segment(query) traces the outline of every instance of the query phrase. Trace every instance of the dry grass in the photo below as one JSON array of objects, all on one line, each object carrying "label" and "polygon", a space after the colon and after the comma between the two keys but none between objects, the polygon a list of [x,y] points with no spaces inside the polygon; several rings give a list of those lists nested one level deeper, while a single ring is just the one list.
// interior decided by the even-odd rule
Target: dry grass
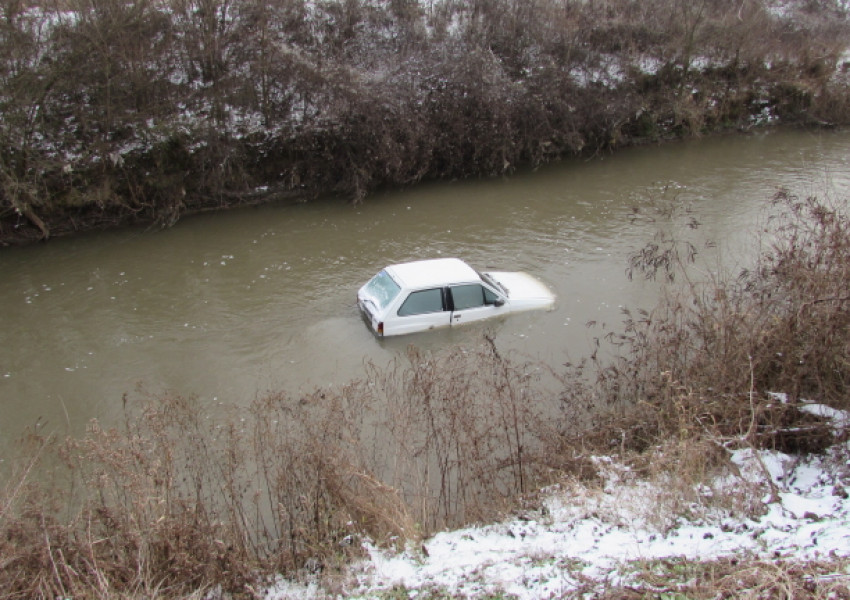
[{"label": "dry grass", "polygon": [[37,486],[25,471],[3,499],[0,582],[1,598],[135,595],[172,597],[218,586],[227,591],[252,594],[261,573],[331,572],[360,553],[363,535],[383,544],[403,543],[446,527],[495,518],[521,495],[548,481],[541,459],[546,403],[535,386],[536,368],[502,357],[491,339],[476,347],[431,356],[411,350],[407,358],[385,368],[369,367],[365,379],[295,398],[276,393],[258,400],[248,411],[213,420],[196,400],[170,395],[154,398],[139,415],[129,415],[122,429],[104,429],[93,421],[85,438],[58,445],[43,439],[43,448],[62,457],[65,464],[51,468],[47,480]]},{"label": "dry grass", "polygon": [[790,598],[808,600],[842,600],[850,598],[850,578],[847,574],[849,565],[846,558],[819,562],[771,561],[740,557],[706,562],[685,561],[674,559],[633,564],[629,567],[643,567],[638,571],[630,574],[634,580],[629,586],[616,586],[597,597],[601,600],[619,599],[667,598],[671,600],[732,598],[752,600],[784,600]]},{"label": "dry grass", "polygon": [[[729,280],[691,281],[687,269],[695,250],[690,244],[663,236],[635,255],[632,268],[653,278],[660,273],[677,282],[653,311],[641,311],[637,316],[627,311],[624,332],[607,337],[619,351],[616,359],[605,364],[596,359],[592,390],[597,402],[608,406],[623,435],[621,446],[640,451],[660,442],[677,439],[711,439],[722,445],[734,442],[791,451],[817,451],[833,441],[832,434],[820,420],[802,415],[796,406],[803,400],[822,402],[839,409],[847,409],[850,378],[850,298],[845,287],[850,270],[850,226],[846,209],[838,202],[833,206],[813,198],[802,200],[781,191],[775,198],[773,222],[756,268]],[[781,403],[770,392],[786,393],[789,402]],[[576,393],[567,388],[564,401],[575,401]]]},{"label": "dry grass", "polygon": [[[657,483],[658,528],[665,529],[664,520],[719,506],[739,516],[753,516],[764,509],[761,499],[772,491],[741,482],[735,489],[711,487],[719,476],[736,476],[728,464],[729,450],[742,447],[775,449],[793,454],[819,452],[848,436],[846,431],[836,433],[831,422],[798,410],[804,402],[814,401],[847,411],[850,376],[850,301],[846,289],[850,266],[850,228],[846,203],[796,198],[781,190],[774,199],[772,218],[756,268],[731,279],[692,280],[690,267],[695,247],[666,233],[635,255],[631,268],[650,277],[665,276],[671,283],[667,295],[655,309],[634,315],[627,310],[624,332],[606,337],[616,351],[614,360],[604,362],[595,356],[569,370],[561,397],[566,407],[577,406],[592,399],[606,424],[581,434],[580,439],[566,435],[566,447],[615,454],[628,463],[637,475]],[[666,217],[681,218],[673,210]]]}]

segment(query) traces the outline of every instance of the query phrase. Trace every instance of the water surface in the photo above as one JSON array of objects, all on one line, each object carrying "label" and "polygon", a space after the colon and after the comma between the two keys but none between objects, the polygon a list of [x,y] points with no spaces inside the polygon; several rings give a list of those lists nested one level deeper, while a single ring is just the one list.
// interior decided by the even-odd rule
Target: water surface
[{"label": "water surface", "polygon": [[[652,306],[658,284],[626,278],[627,256],[647,243],[665,222],[651,217],[655,200],[675,197],[680,206],[690,206],[701,225],[697,237],[719,242],[722,262],[734,269],[750,260],[765,217],[765,203],[781,185],[804,194],[846,193],[850,179],[850,133],[785,131],[745,136],[736,135],[632,149],[587,160],[570,160],[497,180],[428,184],[414,189],[379,193],[357,207],[338,200],[272,206],[187,218],[169,230],[154,232],[131,230],[93,234],[26,247],[0,249],[0,444],[6,444],[39,419],[56,432],[78,434],[92,417],[114,423],[125,402],[138,402],[146,393],[167,390],[197,397],[212,407],[220,403],[246,404],[269,389],[296,391],[347,381],[362,374],[364,360],[383,364],[403,354],[410,343],[428,349],[471,342],[489,330],[500,347],[557,365],[586,354],[597,331],[585,327],[590,320],[615,327],[622,307]],[[387,263],[455,255],[477,267],[528,271],[547,282],[559,296],[555,311],[523,314],[487,324],[385,340],[375,339],[360,319],[354,301],[357,288]],[[677,236],[687,232],[679,220]]]}]

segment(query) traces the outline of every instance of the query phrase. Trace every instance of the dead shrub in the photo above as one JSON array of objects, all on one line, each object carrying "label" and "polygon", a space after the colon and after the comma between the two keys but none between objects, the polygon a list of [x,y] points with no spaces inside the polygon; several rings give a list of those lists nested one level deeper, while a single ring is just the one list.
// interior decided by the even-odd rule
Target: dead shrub
[{"label": "dead shrub", "polygon": [[848,358],[848,343],[850,331],[850,297],[846,285],[850,271],[850,217],[838,202],[833,206],[814,197],[800,199],[783,190],[777,193],[774,202],[780,210],[775,223],[776,237],[755,270],[746,281],[747,289],[757,303],[756,307],[763,315],[760,342],[772,350],[772,354],[760,356],[755,363],[757,384],[764,386],[766,382],[790,394],[794,400],[802,397],[834,403],[837,408],[848,408],[847,393],[850,383],[850,362]]},{"label": "dead shrub", "polygon": [[474,349],[459,348],[442,355],[424,354],[412,348],[408,355],[409,366],[371,374],[372,391],[388,409],[382,426],[388,437],[388,450],[397,452],[392,460],[378,469],[385,480],[406,491],[414,515],[425,533],[466,522],[487,520],[511,504],[518,495],[534,490],[545,478],[544,434],[551,428],[546,423],[554,408],[542,394],[537,381],[540,376],[539,366],[514,363],[499,353],[492,339],[487,338],[486,344]]},{"label": "dead shrub", "polygon": [[332,193],[358,203],[379,186],[412,184],[424,179],[493,176],[579,153],[592,153],[641,142],[762,124],[773,119],[820,126],[846,123],[850,114],[846,71],[840,61],[847,44],[846,10],[831,2],[787,6],[781,15],[753,3],[674,0],[567,2],[552,0],[493,0],[470,2],[256,2],[213,0],[126,3],[118,0],[44,2],[31,11],[19,0],[0,1],[0,81],[5,94],[0,113],[0,236],[4,243],[57,236],[81,229],[140,222],[169,226],[188,213],[286,197],[305,200]]},{"label": "dead shrub", "polygon": [[[835,439],[828,423],[797,410],[802,400],[823,402],[840,409],[847,409],[850,338],[850,299],[845,289],[850,267],[850,241],[846,211],[813,198],[801,200],[781,191],[776,197],[768,236],[756,267],[731,280],[693,281],[688,270],[697,249],[666,232],[634,256],[631,268],[651,278],[663,273],[672,283],[661,304],[652,311],[626,312],[624,332],[607,337],[619,353],[609,364],[596,363],[598,401],[614,410],[613,427],[621,429],[621,446],[637,452],[676,439],[712,438],[723,444],[735,439],[759,446],[789,450],[820,451]],[[787,404],[769,392],[784,392]]]},{"label": "dead shrub", "polygon": [[541,368],[502,356],[490,338],[478,345],[430,355],[411,349],[406,359],[382,369],[370,364],[362,380],[296,397],[276,393],[258,399],[250,408],[213,415],[196,399],[166,394],[149,399],[135,415],[128,412],[123,428],[105,429],[93,421],[84,438],[67,440],[56,452],[63,460],[50,479],[35,482],[22,472],[20,485],[3,501],[0,528],[5,568],[0,569],[0,587],[28,596],[180,595],[214,587],[236,594],[256,589],[259,575],[323,570],[331,572],[361,553],[363,535],[381,544],[401,544],[443,528],[493,518],[513,506],[516,498],[552,480],[544,439],[553,409],[541,393]]}]

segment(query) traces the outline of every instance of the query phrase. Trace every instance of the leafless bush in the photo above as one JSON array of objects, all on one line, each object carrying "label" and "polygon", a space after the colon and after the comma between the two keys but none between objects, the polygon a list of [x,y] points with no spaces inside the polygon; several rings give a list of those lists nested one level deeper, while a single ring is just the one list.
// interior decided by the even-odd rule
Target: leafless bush
[{"label": "leafless bush", "polygon": [[536,489],[542,477],[542,436],[547,414],[553,408],[541,394],[536,379],[540,375],[501,357],[491,340],[477,352],[459,349],[443,356],[426,355],[412,350],[408,358],[411,367],[373,375],[374,391],[388,407],[384,430],[388,436],[388,449],[403,449],[381,468],[385,479],[406,492],[416,521],[425,533],[461,523],[491,518],[520,494]]},{"label": "leafless bush", "polygon": [[86,437],[61,445],[64,468],[42,466],[39,472],[55,474],[41,482],[22,472],[1,499],[0,527],[4,562],[0,572],[1,597],[182,594],[217,586],[229,591],[251,591],[260,573],[294,573],[304,569],[333,569],[359,553],[364,534],[381,544],[402,543],[445,527],[492,518],[510,507],[518,496],[550,480],[543,438],[553,409],[540,391],[537,367],[502,357],[490,339],[479,347],[433,355],[412,351],[406,360],[385,368],[370,366],[365,379],[295,398],[276,393],[258,400],[249,410],[214,417],[196,400],[169,395],[155,398],[138,415],[128,415],[123,429],[104,429],[92,422]]},{"label": "leafless bush", "polygon": [[425,2],[182,0],[129,3],[111,0],[23,3],[12,0],[0,3],[0,82],[5,93],[0,108],[0,238],[3,242],[66,233],[74,229],[137,221],[169,225],[188,212],[260,201],[259,188],[305,199],[330,192],[358,202],[379,185],[407,185],[425,179],[496,175],[570,154],[607,150],[629,144],[753,125],[770,118],[817,125],[844,123],[849,115],[846,70],[839,62],[848,40],[842,7],[830,3],[787,5],[783,17],[760,2],[670,0],[585,2],[497,0]]},{"label": "leafless bush", "polygon": [[[822,421],[798,411],[797,402],[804,400],[823,402],[846,410],[849,359],[850,317],[845,281],[850,267],[850,248],[846,208],[835,202],[835,207],[811,197],[803,201],[781,191],[776,198],[774,223],[756,268],[730,280],[694,281],[686,275],[694,247],[666,235],[635,255],[634,265],[654,276],[659,270],[680,278],[657,308],[634,315],[627,311],[624,332],[607,338],[621,350],[618,358],[606,365],[600,363],[595,391],[599,402],[622,410],[622,433],[631,449],[642,450],[670,439],[704,437],[720,442],[735,440],[792,451],[817,451],[833,442],[833,433]],[[780,401],[771,392],[783,392],[789,402]]]}]

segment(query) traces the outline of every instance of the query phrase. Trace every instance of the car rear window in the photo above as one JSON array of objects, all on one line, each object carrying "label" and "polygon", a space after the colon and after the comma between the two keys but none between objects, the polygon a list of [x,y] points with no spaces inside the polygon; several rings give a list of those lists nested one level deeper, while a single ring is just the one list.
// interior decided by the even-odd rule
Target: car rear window
[{"label": "car rear window", "polygon": [[400,291],[400,287],[385,270],[383,270],[372,278],[365,287],[365,291],[376,304],[382,309],[386,308],[395,298]]}]

